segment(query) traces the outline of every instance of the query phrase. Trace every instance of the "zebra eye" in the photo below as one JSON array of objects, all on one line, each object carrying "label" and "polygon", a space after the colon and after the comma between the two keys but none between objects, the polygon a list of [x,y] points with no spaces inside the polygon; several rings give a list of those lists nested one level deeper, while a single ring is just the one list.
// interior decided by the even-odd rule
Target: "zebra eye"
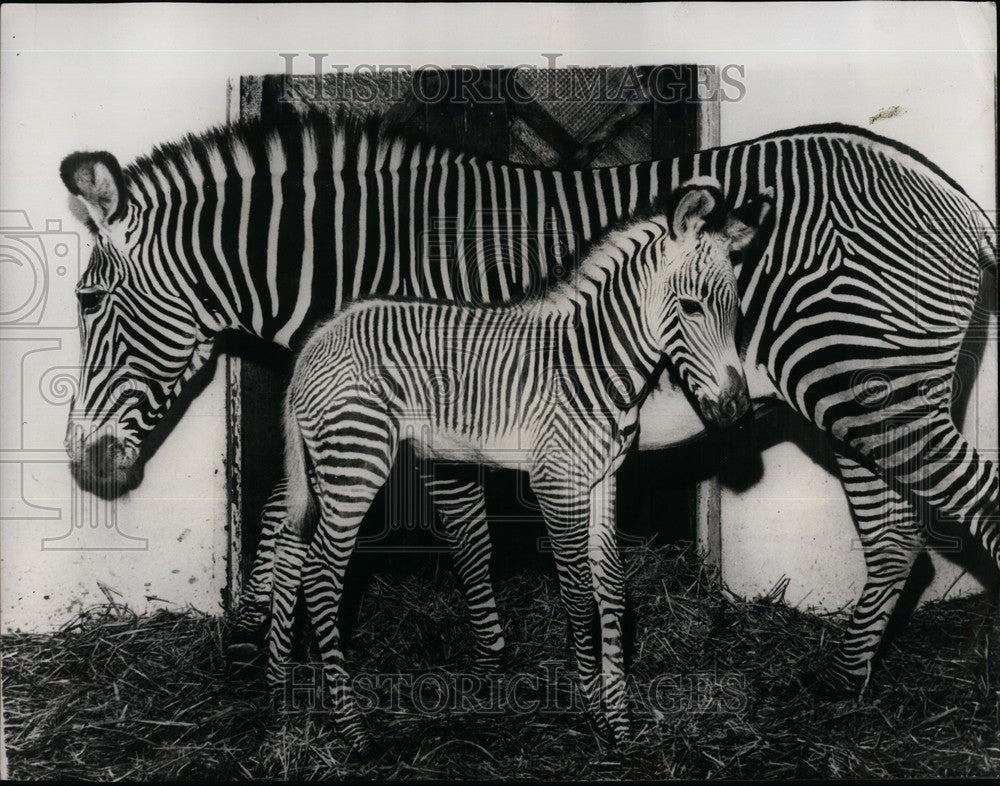
[{"label": "zebra eye", "polygon": [[705,315],[702,306],[696,300],[688,298],[680,298],[679,301],[680,306],[683,313],[688,316],[692,316]]},{"label": "zebra eye", "polygon": [[83,313],[89,313],[98,309],[107,293],[105,290],[85,290],[77,293],[78,300]]}]

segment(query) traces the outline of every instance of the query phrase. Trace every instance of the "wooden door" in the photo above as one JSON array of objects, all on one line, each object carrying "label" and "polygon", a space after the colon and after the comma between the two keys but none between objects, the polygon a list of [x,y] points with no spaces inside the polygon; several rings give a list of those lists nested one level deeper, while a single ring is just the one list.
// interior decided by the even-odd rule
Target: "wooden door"
[{"label": "wooden door", "polygon": [[[378,114],[392,124],[462,150],[513,163],[576,168],[625,164],[664,157],[718,144],[718,102],[697,99],[698,67],[508,70],[464,70],[377,74],[328,74],[321,79],[280,75],[240,79],[237,114],[245,120],[256,117],[279,123],[309,109],[332,113],[343,108],[363,116]],[[229,340],[230,518],[232,549],[230,589],[237,589],[253,558],[259,536],[259,514],[281,471],[280,396],[291,365],[289,352],[242,337]],[[686,447],[631,455],[619,472],[618,525],[625,538],[663,542],[694,537],[696,519],[710,532],[717,528],[717,488],[713,483],[713,448],[709,442]],[[443,552],[443,542],[433,536],[436,521],[427,499],[416,482],[413,455],[404,450],[391,478],[366,520],[358,551],[381,552],[380,564],[408,564],[404,556]],[[542,529],[522,473],[480,471],[487,488],[487,503],[500,576],[506,565],[524,566]],[[650,98],[651,80],[658,80],[656,95],[679,97],[668,103]],[[712,70],[701,69],[702,81],[711,84]]]}]

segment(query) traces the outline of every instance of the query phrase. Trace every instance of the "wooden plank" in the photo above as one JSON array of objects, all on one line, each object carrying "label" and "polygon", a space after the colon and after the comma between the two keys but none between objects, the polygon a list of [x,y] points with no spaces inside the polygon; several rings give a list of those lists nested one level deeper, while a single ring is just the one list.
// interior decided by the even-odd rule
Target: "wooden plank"
[{"label": "wooden plank", "polygon": [[465,106],[466,138],[474,151],[498,161],[505,161],[509,158],[510,136],[508,111],[508,102],[502,92],[506,71],[492,69],[479,72],[475,85],[481,95],[490,97],[486,100],[469,101]]},{"label": "wooden plank", "polygon": [[[700,545],[706,550],[709,560],[721,568],[724,555],[724,546],[721,513],[721,488],[718,476],[713,476],[697,484],[695,504],[696,538]],[[698,127],[697,149],[707,149],[720,145],[720,130],[721,108],[717,68],[713,66],[706,73],[706,95],[698,97],[696,108]]]},{"label": "wooden plank", "polygon": [[653,99],[653,127],[651,156],[655,159],[669,158],[682,153],[692,152],[698,149],[698,104],[696,100],[697,67],[689,65],[655,68],[652,75]]},{"label": "wooden plank", "polygon": [[570,161],[579,148],[579,142],[571,135],[535,100],[525,100],[510,104],[513,114],[522,119],[537,135],[554,149],[558,155],[561,162]]},{"label": "wooden plank", "polygon": [[[225,352],[226,396],[226,465],[228,502],[227,513],[228,544],[226,589],[223,601],[224,610],[235,611],[238,607],[244,581],[243,554],[245,550],[242,515],[242,481],[241,466],[242,443],[241,412],[242,407],[241,362],[239,356]],[[232,123],[234,119],[240,117],[245,94],[244,87],[254,77],[243,77],[237,90],[232,79],[227,81],[227,123]]]},{"label": "wooden plank", "polygon": [[717,66],[704,66],[702,71],[705,75],[706,95],[699,97],[698,132],[698,149],[702,150],[719,146],[721,142],[721,101],[719,73]]},{"label": "wooden plank", "polygon": [[420,72],[417,76],[420,87],[420,95],[425,99],[442,96],[441,100],[426,100],[424,104],[424,118],[429,135],[436,141],[461,150],[465,150],[466,132],[464,112],[452,104],[447,98],[454,86],[452,82],[452,72],[428,70]]},{"label": "wooden plank", "polygon": [[[719,111],[718,92],[716,88],[714,101],[699,100],[698,87],[699,67],[692,65],[655,68],[650,80],[653,91],[653,125],[651,139],[651,153],[654,159],[666,158],[717,145],[719,134]],[[694,493],[695,538],[713,563],[721,565],[723,550],[721,515],[721,489],[717,476],[713,475],[697,483]]]},{"label": "wooden plank", "polygon": [[569,164],[575,168],[583,168],[591,164],[611,142],[623,134],[639,116],[650,109],[650,103],[623,103],[612,110],[594,133],[582,144],[571,158]]},{"label": "wooden plank", "polygon": [[[422,80],[421,93],[425,97],[443,95],[442,100],[424,102],[424,116],[428,135],[436,141],[467,153],[481,155],[506,161],[509,150],[509,127],[507,101],[500,97],[501,71],[487,70],[473,73],[453,70],[448,71],[429,71],[421,73],[418,78]],[[478,100],[478,96],[485,96],[487,100]]]}]

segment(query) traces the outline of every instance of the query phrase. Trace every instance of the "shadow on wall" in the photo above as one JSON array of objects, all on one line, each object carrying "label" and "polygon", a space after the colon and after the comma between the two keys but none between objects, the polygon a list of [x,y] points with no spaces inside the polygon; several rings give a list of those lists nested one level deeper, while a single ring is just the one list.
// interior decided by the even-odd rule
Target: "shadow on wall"
[{"label": "shadow on wall", "polygon": [[[788,407],[779,406],[738,429],[719,436],[719,477],[722,484],[736,493],[747,491],[764,477],[762,452],[782,442],[793,442],[801,451],[803,456],[829,473],[836,475],[837,469],[830,441],[826,435]],[[969,412],[972,389],[988,343],[997,344],[997,336],[990,331],[990,317],[997,312],[997,277],[994,272],[982,275],[975,311],[959,358],[955,380],[956,397],[953,403],[953,419],[961,426]],[[973,540],[964,525],[953,520],[934,521],[934,533],[928,536],[928,543],[948,560],[969,573],[991,590],[1000,590],[1000,577],[992,561],[977,541]],[[934,576],[934,568],[928,554],[919,554],[896,615],[909,614]],[[991,408],[990,413],[996,417],[996,410]]]}]

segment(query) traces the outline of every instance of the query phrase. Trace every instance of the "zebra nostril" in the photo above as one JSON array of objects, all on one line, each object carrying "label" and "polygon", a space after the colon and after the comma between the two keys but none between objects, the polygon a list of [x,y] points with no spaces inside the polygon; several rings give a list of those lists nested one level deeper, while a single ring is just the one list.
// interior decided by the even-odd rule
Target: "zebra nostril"
[{"label": "zebra nostril", "polygon": [[85,431],[83,426],[79,425],[72,425],[67,428],[66,435],[64,441],[64,446],[67,453],[72,461],[81,461],[84,457],[84,448],[85,440],[84,435]]},{"label": "zebra nostril", "polygon": [[87,447],[85,454],[85,461],[91,474],[98,478],[107,478],[116,472],[121,449],[117,439],[110,435],[104,435],[91,442]]}]

